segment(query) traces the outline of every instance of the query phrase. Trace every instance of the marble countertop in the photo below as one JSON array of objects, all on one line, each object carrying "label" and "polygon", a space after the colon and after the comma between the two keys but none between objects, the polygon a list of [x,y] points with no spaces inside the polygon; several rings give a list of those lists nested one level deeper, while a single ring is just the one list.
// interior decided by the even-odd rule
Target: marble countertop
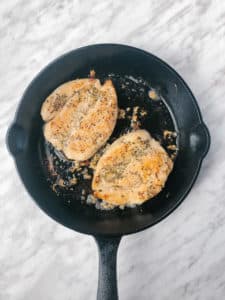
[{"label": "marble countertop", "polygon": [[225,3],[221,1],[204,0],[188,1],[159,0],[145,1],[134,0],[130,1],[90,1],[42,0],[36,1],[14,0],[2,0],[0,4],[0,97],[1,101],[0,118],[0,157],[1,161],[0,214],[0,300],[58,300],[95,299],[97,286],[97,248],[92,238],[69,230],[56,223],[39,210],[30,198],[21,183],[15,169],[13,160],[9,155],[5,146],[5,134],[8,126],[12,120],[19,101],[24,90],[31,80],[45,65],[58,56],[72,49],[89,44],[111,42],[133,45],[151,52],[165,60],[179,72],[190,86],[199,103],[204,119],[210,130],[212,139],[211,149],[203,164],[199,177],[193,189],[181,206],[171,215],[156,226],[140,233],[123,238],[118,253],[118,271],[119,293],[121,300],[191,300],[219,300],[224,298],[225,290],[225,159],[224,151],[225,143],[224,133],[225,129]]}]

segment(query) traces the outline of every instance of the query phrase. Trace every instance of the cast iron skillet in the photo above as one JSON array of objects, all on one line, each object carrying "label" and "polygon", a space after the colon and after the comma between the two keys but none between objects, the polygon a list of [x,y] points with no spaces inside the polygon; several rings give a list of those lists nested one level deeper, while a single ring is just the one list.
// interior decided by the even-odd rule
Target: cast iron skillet
[{"label": "cast iron skillet", "polygon": [[[182,201],[191,189],[198,175],[202,161],[207,153],[210,143],[210,138],[208,130],[202,119],[196,100],[188,87],[181,77],[169,66],[163,61],[151,54],[139,49],[123,45],[111,44],[100,44],[85,47],[72,51],[58,58],[41,71],[29,85],[22,98],[13,123],[9,129],[7,137],[8,148],[14,157],[17,169],[24,184],[29,193],[41,209],[45,211],[50,217],[67,227],[85,234],[90,234],[94,236],[99,248],[99,275],[97,299],[117,299],[116,262],[117,249],[122,236],[140,231],[154,225],[172,212]],[[175,129],[178,133],[177,143],[179,148],[179,152],[172,172],[163,191],[156,198],[147,202],[139,208],[128,208],[124,210],[100,211],[91,206],[83,204],[78,199],[71,208],[51,190],[44,174],[39,152],[39,144],[41,140],[43,123],[40,117],[41,104],[50,92],[62,83],[77,78],[86,77],[90,70],[94,68],[98,77],[104,77],[111,72],[120,78],[128,77],[133,78],[142,78],[158,89],[168,110]],[[156,121],[163,127],[163,119]],[[121,105],[126,105],[126,99],[123,99]],[[117,90],[120,106],[120,91]],[[149,123],[155,122],[150,118]],[[157,133],[157,127],[156,131],[151,134]]]}]

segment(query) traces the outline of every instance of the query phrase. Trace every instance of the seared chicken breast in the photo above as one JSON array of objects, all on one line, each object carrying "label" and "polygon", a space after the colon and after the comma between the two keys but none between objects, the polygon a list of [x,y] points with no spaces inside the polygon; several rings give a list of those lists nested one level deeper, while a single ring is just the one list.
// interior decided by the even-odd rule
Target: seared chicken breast
[{"label": "seared chicken breast", "polygon": [[117,139],[105,152],[98,162],[92,183],[92,188],[94,192],[94,196],[114,205],[140,204],[155,196],[161,191],[164,186],[168,176],[173,168],[173,162],[160,144],[154,139],[150,135],[146,130],[138,130],[124,135]]},{"label": "seared chicken breast", "polygon": [[[47,141],[51,142],[56,149],[62,151],[68,159],[83,161],[88,159],[96,153],[98,149],[104,145],[112,133],[116,123],[118,110],[117,101],[117,95],[111,80],[107,80],[102,86],[98,79],[91,78],[72,81],[63,85],[57,89],[47,98],[42,107],[41,113],[43,120],[48,121],[45,125],[44,130],[44,135]],[[64,95],[63,100],[61,95]]]},{"label": "seared chicken breast", "polygon": [[42,119],[46,122],[54,118],[59,111],[61,110],[68,100],[72,96],[79,90],[86,85],[92,85],[97,82],[97,80],[90,82],[90,79],[86,78],[87,79],[79,79],[67,82],[61,85],[52,92],[45,100],[43,104],[41,109],[41,113]]}]

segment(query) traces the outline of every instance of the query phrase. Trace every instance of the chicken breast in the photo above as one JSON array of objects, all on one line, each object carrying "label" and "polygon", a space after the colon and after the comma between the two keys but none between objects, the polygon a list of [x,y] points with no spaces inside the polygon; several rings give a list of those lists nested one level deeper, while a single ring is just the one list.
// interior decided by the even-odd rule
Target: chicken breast
[{"label": "chicken breast", "polygon": [[105,152],[98,162],[92,183],[92,188],[94,192],[94,196],[114,205],[140,204],[155,196],[161,191],[164,186],[168,176],[173,168],[173,163],[166,152],[158,142],[150,136],[150,134],[145,130],[138,130],[122,136],[115,141]]},{"label": "chicken breast", "polygon": [[112,133],[115,126],[118,112],[117,99],[117,95],[111,80],[107,80],[102,86],[98,79],[84,79],[76,82],[70,82],[67,87],[61,85],[61,92],[64,91],[66,96],[64,102],[58,105],[55,94],[54,93],[48,97],[43,105],[41,113],[44,120],[49,120],[44,127],[44,136],[56,149],[63,152],[68,159],[83,161],[88,159],[95,154],[98,149],[104,145]]},{"label": "chicken breast", "polygon": [[67,82],[61,85],[57,88],[47,97],[42,106],[41,110],[41,114],[42,118],[45,122],[49,121],[55,117],[57,113],[61,110],[66,103],[77,91],[81,89],[86,85],[91,85],[95,84],[99,80],[92,80],[90,83],[90,79],[86,78],[84,79],[79,79]]}]

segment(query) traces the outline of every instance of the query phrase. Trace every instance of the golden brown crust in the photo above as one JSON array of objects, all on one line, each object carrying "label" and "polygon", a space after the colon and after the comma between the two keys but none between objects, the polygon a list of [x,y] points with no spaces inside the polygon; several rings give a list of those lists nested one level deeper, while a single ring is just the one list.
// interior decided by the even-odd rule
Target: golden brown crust
[{"label": "golden brown crust", "polygon": [[[118,107],[117,106],[117,96],[111,80],[106,81],[102,86],[98,79],[85,79],[79,80],[79,84],[74,82],[70,82],[73,86],[73,93],[69,92],[66,94],[71,96],[66,101],[63,106],[58,109],[51,109],[54,107],[53,100],[48,100],[51,95],[46,99],[47,104],[44,103],[42,109],[42,117],[50,121],[44,126],[44,135],[47,140],[52,143],[54,147],[61,151],[63,151],[67,158],[80,161],[89,159],[102,146],[103,146],[110,136],[114,128],[116,123]],[[49,113],[46,115],[48,105],[51,108]],[[68,83],[67,90],[72,90]]]},{"label": "golden brown crust", "polygon": [[140,204],[158,194],[162,189],[173,166],[173,164],[166,152],[157,141],[152,138],[146,130],[137,130],[121,137],[114,142],[103,155],[100,159],[97,166],[92,183],[92,187],[95,196],[107,202],[115,205]]}]

